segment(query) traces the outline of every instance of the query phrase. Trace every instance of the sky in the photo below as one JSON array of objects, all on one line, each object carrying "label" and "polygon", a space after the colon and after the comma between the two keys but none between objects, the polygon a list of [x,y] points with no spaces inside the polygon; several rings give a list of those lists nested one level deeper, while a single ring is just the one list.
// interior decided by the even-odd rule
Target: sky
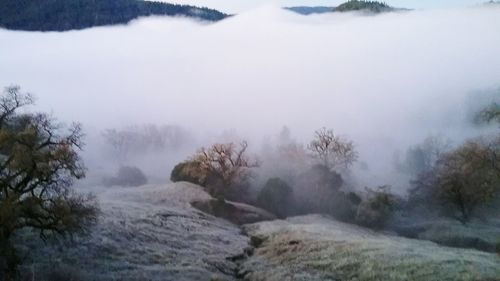
[{"label": "sky", "polygon": [[[336,6],[348,0],[171,0],[161,0],[165,2],[185,4],[200,6],[204,6],[217,9],[229,13],[237,13],[258,7],[264,5],[293,6]],[[383,2],[395,7],[418,9],[432,9],[453,8],[473,6],[488,1],[486,0],[384,0]]]},{"label": "sky", "polygon": [[[17,84],[37,97],[37,109],[51,113],[65,123],[81,121],[89,139],[105,129],[146,123],[179,125],[199,136],[201,145],[211,145],[214,135],[234,130],[238,136],[250,141],[252,149],[258,150],[263,140],[278,133],[287,124],[296,140],[306,143],[313,137],[314,131],[322,127],[332,128],[336,133],[354,141],[362,161],[367,163],[374,175],[382,177],[382,171],[389,172],[396,152],[404,153],[409,146],[417,144],[430,135],[445,135],[457,143],[478,133],[465,114],[482,98],[474,92],[500,88],[500,38],[497,33],[500,22],[500,8],[431,10],[384,14],[374,17],[351,14],[325,14],[305,17],[273,6],[263,6],[214,24],[202,23],[190,19],[165,17],[142,19],[125,25],[59,33],[19,32],[0,30],[0,86]],[[85,151],[101,149],[89,140]],[[166,166],[154,165],[161,170],[168,171]]]}]

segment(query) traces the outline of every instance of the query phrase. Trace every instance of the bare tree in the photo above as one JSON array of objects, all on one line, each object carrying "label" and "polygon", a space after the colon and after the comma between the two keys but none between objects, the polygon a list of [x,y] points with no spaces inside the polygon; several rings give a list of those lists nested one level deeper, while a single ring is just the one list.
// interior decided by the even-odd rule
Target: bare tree
[{"label": "bare tree", "polygon": [[251,160],[246,154],[248,146],[247,142],[243,141],[238,147],[234,143],[218,144],[213,144],[209,149],[203,148],[198,151],[192,159],[192,161],[199,163],[199,166],[202,172],[209,177],[212,177],[216,179],[218,183],[211,187],[213,195],[218,199],[223,201],[228,190],[230,188],[237,184],[244,182],[250,176],[250,168],[257,167],[259,163],[255,160]]},{"label": "bare tree", "polygon": [[315,138],[309,143],[308,147],[313,157],[319,160],[322,164],[330,169],[340,168],[347,169],[357,160],[358,156],[352,141],[346,140],[334,134],[332,130],[323,128],[315,132]]},{"label": "bare tree", "polygon": [[126,158],[128,146],[127,143],[128,138],[127,135],[122,132],[115,129],[106,129],[106,130],[102,132],[102,136],[104,137],[106,141],[112,148],[116,154],[116,156],[122,158]]},{"label": "bare tree", "polygon": [[142,125],[130,126],[120,129],[107,129],[102,132],[102,135],[108,145],[110,145],[116,156],[124,159],[138,155],[144,155],[145,153],[156,152],[164,150],[172,150],[177,149],[190,140],[190,136],[185,130],[177,126],[165,125],[159,127],[153,124],[146,124]]},{"label": "bare tree", "polygon": [[46,114],[18,113],[19,108],[33,103],[33,99],[30,95],[21,93],[18,86],[6,88],[4,94],[0,99],[0,273],[4,275],[4,280],[15,280],[17,273],[17,267],[20,261],[11,241],[15,232],[24,228],[38,229],[41,238],[46,239],[50,233],[65,236],[87,231],[97,218],[98,209],[93,196],[87,196],[76,194],[70,187],[74,179],[82,178],[85,174],[85,169],[77,152],[82,146],[82,131],[80,125],[74,124],[66,134],[61,134],[62,127]]}]

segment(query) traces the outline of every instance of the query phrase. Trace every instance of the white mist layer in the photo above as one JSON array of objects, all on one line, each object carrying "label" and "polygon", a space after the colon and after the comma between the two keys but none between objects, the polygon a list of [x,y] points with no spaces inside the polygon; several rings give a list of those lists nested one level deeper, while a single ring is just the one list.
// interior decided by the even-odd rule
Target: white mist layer
[{"label": "white mist layer", "polygon": [[[305,17],[273,7],[263,7],[214,24],[199,23],[185,19],[160,18],[139,20],[127,26],[107,27],[61,33],[31,33],[0,30],[0,86],[16,84],[36,95],[38,109],[51,112],[64,121],[81,121],[90,133],[109,128],[143,123],[176,124],[190,129],[200,136],[232,128],[257,146],[263,137],[276,134],[284,124],[289,126],[299,141],[308,141],[316,129],[325,126],[355,141],[362,160],[367,163],[380,182],[388,181],[394,151],[419,142],[430,134],[447,136],[458,141],[479,133],[465,122],[466,100],[471,91],[498,87],[500,83],[500,12],[499,8],[397,13],[374,16],[361,16],[353,14],[329,14]],[[87,150],[97,149],[88,145]]]},{"label": "white mist layer", "polygon": [[[159,0],[162,2],[185,4],[199,6],[204,6],[218,9],[227,13],[238,13],[265,5],[273,4],[280,7],[301,6],[325,6],[334,7],[346,2],[346,0],[254,0],[250,1],[246,0],[177,0],[173,1],[167,0]],[[441,8],[464,7],[470,7],[479,5],[487,1],[475,0],[387,0],[382,2],[394,7],[417,9],[432,9]]]}]

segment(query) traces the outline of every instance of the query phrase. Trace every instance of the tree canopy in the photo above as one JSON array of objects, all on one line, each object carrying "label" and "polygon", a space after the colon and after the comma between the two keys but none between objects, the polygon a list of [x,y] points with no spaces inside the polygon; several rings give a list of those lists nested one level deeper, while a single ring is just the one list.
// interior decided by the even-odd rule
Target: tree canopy
[{"label": "tree canopy", "polygon": [[413,182],[414,187],[410,192],[410,199],[419,201],[425,205],[434,204],[438,206],[446,213],[464,223],[468,222],[478,209],[485,207],[497,197],[500,193],[500,139],[494,139],[489,141],[481,140],[471,140],[459,147],[449,152],[442,154],[437,161],[435,168],[425,173],[420,174],[417,180]]},{"label": "tree canopy", "polygon": [[19,113],[20,109],[33,103],[32,95],[21,93],[19,86],[7,87],[0,99],[0,275],[3,271],[5,280],[14,280],[16,273],[16,268],[19,262],[16,252],[11,242],[12,238],[16,231],[25,228],[30,228],[38,231],[41,238],[45,240],[49,235],[54,234],[64,237],[77,233],[86,232],[97,219],[98,210],[96,202],[92,195],[79,195],[70,188],[74,180],[85,176],[85,168],[78,153],[82,146],[82,130],[80,124],[74,124],[65,132],[62,125],[58,124],[55,119],[45,113]]},{"label": "tree canopy", "polygon": [[77,29],[82,29],[97,26],[120,24],[124,24],[129,22],[134,19],[145,16],[157,15],[180,16],[192,17],[204,20],[215,21],[225,18],[227,15],[216,10],[185,5],[171,4],[159,2],[136,0],[46,0],[42,1],[36,0],[0,0],[0,27],[17,30],[42,31],[63,31]]},{"label": "tree canopy", "polygon": [[358,154],[355,149],[353,142],[342,138],[339,136],[334,134],[333,130],[323,128],[316,131],[314,139],[310,143],[308,147],[313,157],[320,161],[321,164],[330,169],[337,169],[335,168],[345,169],[349,168],[358,158]]},{"label": "tree canopy", "polygon": [[367,1],[351,0],[347,2],[342,4],[335,8],[335,11],[341,12],[358,11],[363,10],[378,13],[396,10],[383,2],[371,1]]},{"label": "tree canopy", "polygon": [[224,200],[231,188],[244,184],[250,175],[250,168],[258,167],[259,163],[255,160],[250,159],[247,155],[248,143],[244,141],[238,146],[233,143],[218,143],[213,145],[209,148],[202,148],[192,157],[191,161],[197,164],[199,172],[203,174],[204,179],[210,178],[210,182],[208,187],[213,196],[220,200]]}]

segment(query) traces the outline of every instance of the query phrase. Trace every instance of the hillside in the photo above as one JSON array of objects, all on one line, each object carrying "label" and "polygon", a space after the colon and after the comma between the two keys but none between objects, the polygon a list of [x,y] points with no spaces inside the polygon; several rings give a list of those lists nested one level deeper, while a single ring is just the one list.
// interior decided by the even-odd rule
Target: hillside
[{"label": "hillside", "polygon": [[342,4],[337,7],[313,6],[305,6],[285,7],[284,9],[292,11],[302,15],[321,14],[325,13],[342,12],[347,12],[360,11],[377,14],[380,13],[398,11],[408,11],[408,9],[396,8],[390,6],[382,2],[370,1],[351,0]]},{"label": "hillside", "polygon": [[194,201],[206,202],[212,198],[198,186],[182,182],[173,184],[133,187],[93,188],[102,206],[102,217],[90,236],[79,240],[73,245],[44,244],[38,239],[22,238],[23,254],[30,252],[29,258],[24,260],[23,270],[26,280],[46,281],[63,280],[130,280],[187,280],[247,280],[252,281],[275,280],[445,280],[500,280],[500,257],[495,254],[466,249],[443,247],[431,242],[404,238],[379,233],[360,227],[339,222],[320,215],[312,215],[245,225],[241,228],[230,222],[202,212],[192,207],[190,203]]},{"label": "hillside", "polygon": [[338,6],[338,7],[334,10],[339,12],[362,11],[367,11],[375,13],[379,13],[392,11],[396,10],[396,9],[384,3],[375,1],[366,1],[352,0]]},{"label": "hillside", "polygon": [[[147,280],[162,280],[166,281],[189,280],[233,280],[233,272],[236,268],[236,264],[225,258],[241,254],[249,242],[237,226],[229,222],[204,213],[190,206],[190,201],[211,199],[211,197],[197,186],[185,182],[169,185],[152,185],[134,188],[116,187],[102,189],[97,187],[93,190],[98,196],[102,210],[102,215],[98,225],[93,230],[91,236],[79,239],[77,244],[72,246],[55,244],[44,245],[39,239],[31,239],[27,236],[20,238],[24,250],[30,252],[30,258],[25,260],[22,271],[32,281],[32,274],[37,281],[72,280],[90,280],[99,281],[120,280],[124,281]],[[63,276],[59,280],[54,276]]]},{"label": "hillside", "polygon": [[244,228],[256,247],[252,256],[243,262],[239,269],[245,280],[294,280],[298,281],[329,280],[347,280],[370,281],[374,280],[397,281],[403,280],[422,281],[452,281],[499,280],[500,272],[500,256],[479,251],[445,247],[426,241],[403,238],[375,232],[361,227],[343,223],[318,215],[300,216],[281,221],[263,222],[244,226]]},{"label": "hillside", "polygon": [[295,6],[293,7],[285,7],[284,9],[288,10],[304,15],[317,14],[328,13],[333,12],[335,8],[334,7],[320,6]]},{"label": "hillside", "polygon": [[216,10],[185,5],[170,4],[159,2],[154,2],[135,0],[46,0],[42,1],[36,0],[0,0],[0,27],[15,30],[40,31],[63,31],[115,24],[125,24],[134,19],[139,17],[155,15],[162,16],[182,16],[195,18],[210,21],[215,21],[223,19],[228,15]]}]

